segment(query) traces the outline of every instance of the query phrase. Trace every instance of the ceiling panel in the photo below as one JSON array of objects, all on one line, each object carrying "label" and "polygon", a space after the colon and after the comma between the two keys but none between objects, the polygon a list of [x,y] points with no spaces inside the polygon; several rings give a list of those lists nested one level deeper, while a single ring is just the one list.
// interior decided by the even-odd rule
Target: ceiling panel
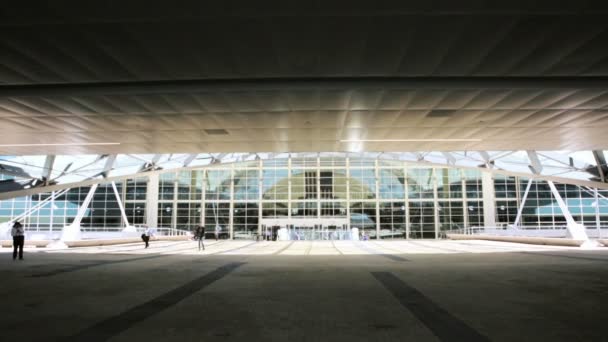
[{"label": "ceiling panel", "polygon": [[[417,89],[414,96],[411,90],[385,89],[372,91],[362,98],[355,110],[333,110],[332,102],[318,101],[324,91],[312,89],[293,93],[289,90],[282,91],[277,99],[283,99],[297,110],[272,111],[273,105],[257,97],[257,91],[241,92],[219,91],[215,93],[207,92],[204,97],[197,93],[125,95],[104,95],[105,108],[123,108],[109,112],[78,109],[73,103],[95,103],[100,96],[79,95],[74,97],[64,95],[39,97],[31,96],[4,98],[0,100],[0,114],[6,129],[0,139],[0,145],[45,143],[50,144],[112,142],[121,145],[94,148],[108,153],[119,150],[155,153],[158,148],[167,153],[192,152],[192,146],[180,151],[189,141],[195,144],[203,142],[213,143],[206,148],[218,148],[217,152],[228,151],[227,147],[217,147],[221,143],[231,146],[238,146],[239,151],[255,151],[263,139],[265,151],[282,151],[286,143],[318,144],[322,140],[333,141],[323,149],[336,148],[340,151],[356,148],[339,141],[357,139],[481,139],[470,143],[483,150],[517,149],[547,149],[551,147],[546,141],[539,141],[539,132],[546,128],[562,128],[570,130],[568,135],[559,136],[563,131],[553,131],[561,147],[571,150],[573,146],[586,149],[605,148],[607,141],[603,134],[587,133],[575,139],[577,132],[608,128],[608,111],[603,106],[605,101],[585,99],[602,98],[605,93],[592,89],[569,89],[489,90],[485,89],[455,90]],[[363,144],[363,148],[380,148],[387,151],[411,151],[421,145],[410,142],[388,141],[383,143]],[[201,111],[182,112],[179,108],[183,102],[190,106],[194,97],[199,97]],[[400,109],[379,109],[384,94],[391,94],[392,100]],[[446,142],[432,141],[427,145],[438,151],[456,149]],[[2,153],[22,153],[29,150],[19,146],[5,146]],[[225,129],[228,134],[219,136],[206,134],[203,129]],[[256,106],[235,106],[228,103],[242,103],[243,99],[255,99]],[[146,139],[134,141],[147,143],[143,151],[141,146],[132,146],[132,136]],[[346,89],[336,93],[365,94],[364,90]],[[44,146],[35,146],[27,153],[38,153],[44,150]]]},{"label": "ceiling panel", "polygon": [[177,6],[140,0],[134,0],[108,6],[104,4],[80,5],[76,0],[30,5],[26,2],[4,6],[0,16],[0,49],[0,84],[15,84],[132,81],[147,80],[226,78],[371,76],[523,76],[608,75],[608,5],[603,1],[588,1],[557,5],[547,1],[497,1],[493,2],[459,1],[457,6],[447,1],[424,2],[407,0],[403,1],[307,3],[268,1],[254,8],[245,0],[211,4],[193,0],[184,0]]},{"label": "ceiling panel", "polygon": [[[438,79],[461,78],[474,81],[494,77],[506,84],[523,76],[544,79],[585,77],[584,81],[608,77],[608,2],[596,0],[560,3],[549,1],[398,1],[356,1],[302,2],[236,0],[229,3],[182,0],[178,6],[140,0],[82,5],[74,0],[40,4],[12,3],[0,10],[0,118],[3,130],[0,141],[1,154],[74,153],[155,153],[254,151],[395,151],[480,149],[487,150],[548,149],[607,149],[608,87],[477,86],[453,87],[445,86],[421,87],[387,86],[373,82],[401,77]],[[208,86],[204,89],[137,91],[155,81],[186,82],[204,80],[231,80],[245,82],[238,88]],[[59,86],[117,85],[130,84],[130,91],[61,91]],[[358,139],[481,139],[477,141],[399,141],[348,143],[340,140]],[[48,92],[6,95],[8,88],[49,85]],[[324,85],[325,81],[339,78],[371,83],[366,86]],[[294,87],[268,86],[268,81],[302,79],[303,83]],[[118,142],[107,146],[53,146],[48,144]],[[203,129],[226,129],[228,135],[208,135]],[[5,146],[35,143],[46,144],[42,146]]]}]

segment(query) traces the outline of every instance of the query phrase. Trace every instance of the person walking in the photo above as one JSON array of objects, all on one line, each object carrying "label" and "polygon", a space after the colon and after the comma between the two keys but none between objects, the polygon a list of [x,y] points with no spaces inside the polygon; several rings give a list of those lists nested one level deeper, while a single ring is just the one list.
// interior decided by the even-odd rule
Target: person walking
[{"label": "person walking", "polygon": [[149,227],[146,227],[146,229],[142,235],[141,236],[142,239],[145,243],[145,248],[148,248],[149,246],[149,242],[150,238],[153,234],[153,229]]},{"label": "person walking", "polygon": [[13,248],[14,246],[13,255],[13,260],[15,260],[18,254],[20,260],[23,260],[23,256],[24,238],[25,238],[24,233],[24,229],[22,225],[18,220],[13,225],[11,230],[11,234],[13,238]]},{"label": "person walking", "polygon": [[200,252],[202,246],[202,250],[205,250],[204,242],[205,232],[205,227],[203,226],[199,226],[196,231],[195,234],[195,239],[199,240],[198,241],[198,246]]}]

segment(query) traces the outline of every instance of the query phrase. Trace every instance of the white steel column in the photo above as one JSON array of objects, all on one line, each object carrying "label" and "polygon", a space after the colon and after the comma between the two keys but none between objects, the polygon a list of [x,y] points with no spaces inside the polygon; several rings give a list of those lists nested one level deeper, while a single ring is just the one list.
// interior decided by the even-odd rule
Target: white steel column
[{"label": "white steel column", "polygon": [[523,211],[524,205],[531,187],[533,180],[534,179],[530,178],[526,187],[526,189],[519,205],[518,212],[515,221],[513,225],[516,229],[519,225]]},{"label": "white steel column", "polygon": [[82,220],[98,186],[98,184],[93,184],[79,209],[77,214],[73,221],[70,225],[63,228],[61,240],[66,241],[80,240],[81,236],[80,225]]},{"label": "white steel column", "polygon": [[350,161],[349,163],[350,158],[346,157],[345,163],[346,167],[346,183],[345,181],[346,189],[346,215],[348,223],[347,222],[347,227],[349,230],[352,229],[351,224],[350,200]]},{"label": "white steel column", "polygon": [[125,224],[126,228],[130,227],[129,221],[126,215],[125,209],[122,202],[121,197],[118,192],[116,185],[114,181],[111,182],[111,183],[117,202],[118,203],[122,218]]},{"label": "white steel column", "polygon": [[317,218],[320,219],[321,217],[321,199],[322,199],[320,183],[320,157],[317,157],[316,170],[316,178],[317,198],[316,197],[317,205]]},{"label": "white steel column", "polygon": [[375,201],[376,223],[376,240],[380,240],[381,239],[380,232],[381,232],[380,225],[380,198],[379,183],[380,185],[379,178],[378,159],[376,158],[374,163],[375,187]]},{"label": "white steel column", "polygon": [[42,173],[42,176],[41,176],[45,186],[48,185],[49,181],[50,180],[52,176],[52,172],[55,159],[55,155],[47,155],[45,161]]},{"label": "white steel column", "polygon": [[437,183],[437,179],[438,177],[436,173],[437,169],[432,167],[431,172],[431,176],[433,180],[433,191],[434,219],[435,225],[434,223],[435,233],[435,239],[439,239],[439,228],[440,224],[439,211],[438,212],[439,207],[438,196]]},{"label": "white steel column", "polygon": [[567,205],[562,198],[557,189],[552,181],[547,181],[548,184],[566,220],[567,224],[567,229],[570,237],[577,240],[581,240],[588,241],[589,239],[586,233],[585,228],[582,224],[578,224],[574,219],[571,214]]},{"label": "white steel column", "polygon": [[180,174],[176,173],[174,179],[173,187],[174,189],[173,193],[172,208],[171,224],[171,228],[176,229],[177,227],[177,217],[178,205],[177,200],[178,202],[179,182],[179,175]]},{"label": "white steel column", "polygon": [[158,224],[158,208],[159,186],[159,175],[156,173],[148,175],[148,178],[146,196],[146,224],[150,227],[156,227]]},{"label": "white steel column", "polygon": [[482,189],[483,199],[484,221],[484,227],[496,227],[496,215],[495,200],[494,183],[492,173],[487,171],[482,171]]},{"label": "white steel column", "polygon": [[259,204],[258,213],[258,238],[262,238],[262,240],[264,236],[262,230],[263,207],[263,162],[260,158],[258,166],[258,206]]},{"label": "white steel column", "polygon": [[600,213],[600,203],[598,193],[598,189],[594,188],[595,211],[596,226],[597,232],[597,238],[601,238],[601,232]]},{"label": "white steel column", "polygon": [[462,208],[463,212],[463,226],[465,234],[466,234],[467,230],[469,230],[469,213],[468,206],[467,185],[467,179],[466,175],[463,170],[461,170],[462,198],[463,204]]},{"label": "white steel column", "polygon": [[229,214],[229,239],[233,240],[234,238],[234,184],[234,165],[233,163],[230,173],[230,193]]},{"label": "white steel column", "polygon": [[52,237],[53,228],[54,222],[54,214],[55,202],[54,204],[55,196],[55,191],[51,192],[51,196],[50,217],[50,221],[49,228],[50,236]]},{"label": "white steel column", "polygon": [[201,226],[205,227],[206,211],[206,198],[207,178],[207,169],[203,169],[205,170],[202,170],[202,190],[201,205],[200,224]]},{"label": "white steel column", "polygon": [[410,239],[410,221],[409,202],[409,195],[408,178],[407,171],[408,169],[406,165],[403,170],[404,170],[404,187],[405,209],[406,239]]},{"label": "white steel column", "polygon": [[288,173],[287,177],[288,181],[288,195],[287,199],[288,209],[288,217],[289,221],[287,222],[291,222],[292,212],[292,169],[291,156],[289,156],[288,159]]}]

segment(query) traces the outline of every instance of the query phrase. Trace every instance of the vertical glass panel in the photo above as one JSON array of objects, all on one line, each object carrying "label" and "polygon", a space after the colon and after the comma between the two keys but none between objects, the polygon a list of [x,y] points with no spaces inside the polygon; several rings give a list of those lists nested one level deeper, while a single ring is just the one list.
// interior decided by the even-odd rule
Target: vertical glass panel
[{"label": "vertical glass panel", "polygon": [[378,161],[378,165],[381,167],[401,168],[404,166],[404,162],[403,162],[399,160],[387,160],[379,159]]},{"label": "vertical glass panel", "polygon": [[126,181],[126,195],[125,200],[145,200],[147,191],[147,178],[137,178],[135,179],[130,179]]},{"label": "vertical glass panel", "polygon": [[292,168],[315,168],[318,166],[317,163],[317,158],[292,158]]},{"label": "vertical glass panel", "polygon": [[381,202],[380,205],[379,215],[380,223],[380,239],[388,239],[405,238],[406,228],[406,208],[404,202]]},{"label": "vertical glass panel", "polygon": [[291,216],[300,218],[305,217],[313,217],[311,218],[317,217],[318,210],[317,209],[317,201],[311,201],[307,202],[292,202],[292,211]]},{"label": "vertical glass panel", "polygon": [[434,202],[409,202],[410,228],[410,238],[435,238],[435,231]]},{"label": "vertical glass panel", "polygon": [[263,169],[262,193],[263,199],[272,200],[279,200],[286,201],[288,198],[289,188],[289,184],[288,169]]},{"label": "vertical glass panel", "polygon": [[433,168],[408,168],[407,171],[408,199],[413,199],[434,198],[434,187]]},{"label": "vertical glass panel", "polygon": [[320,166],[323,167],[329,166],[336,167],[344,167],[346,163],[346,159],[343,157],[324,157],[320,158]]},{"label": "vertical glass panel", "polygon": [[366,235],[372,238],[376,239],[376,224],[377,220],[376,209],[376,202],[350,202],[350,219],[351,227],[355,228],[359,228],[361,235]]},{"label": "vertical glass panel", "polygon": [[516,177],[507,176],[495,174],[494,177],[494,182],[495,198],[517,198],[517,192],[516,185],[517,187]]},{"label": "vertical glass panel", "polygon": [[337,201],[324,201],[320,203],[321,209],[320,216],[325,217],[346,217],[346,203]]},{"label": "vertical glass panel", "polygon": [[230,214],[230,204],[228,203],[209,202],[205,204],[205,220],[206,234],[214,235],[215,231],[215,227],[219,227],[219,238],[228,238],[230,230],[229,224]]},{"label": "vertical glass panel", "polygon": [[259,211],[259,207],[258,203],[246,202],[238,202],[234,204],[233,222],[234,236],[235,239],[253,239],[258,231]]},{"label": "vertical glass panel", "polygon": [[[122,219],[119,206],[111,184],[100,184],[97,188],[94,194],[88,210],[81,222],[81,226],[86,227],[121,227]],[[86,197],[90,188],[89,187],[81,188],[81,193]],[[119,194],[122,194],[122,183],[115,183]]]},{"label": "vertical glass panel", "polygon": [[437,208],[439,217],[440,231],[443,231],[464,228],[464,222],[463,201],[440,201]]},{"label": "vertical glass panel", "polygon": [[375,169],[368,169],[354,168],[350,170],[350,194],[352,200],[363,199],[376,199],[376,194]]},{"label": "vertical glass panel", "polygon": [[460,169],[448,168],[436,168],[435,172],[437,180],[437,186],[438,198],[447,199],[453,198],[458,199],[462,198],[462,178]]},{"label": "vertical glass panel", "polygon": [[402,169],[379,169],[379,194],[381,199],[405,199],[405,180],[404,173]]},{"label": "vertical glass panel", "polygon": [[333,186],[332,199],[343,199],[343,200],[347,199],[347,184],[346,169],[335,169],[331,171],[333,179]]},{"label": "vertical glass panel", "polygon": [[175,173],[162,173],[159,177],[159,200],[173,200],[174,198],[176,176]]},{"label": "vertical glass panel", "polygon": [[[129,221],[130,225],[140,224],[144,224],[146,217],[146,203],[144,202],[131,203],[127,202],[125,205],[125,212]],[[151,226],[155,226],[152,223]]]},{"label": "vertical glass panel", "polygon": [[358,158],[354,157],[356,158],[350,158],[349,163],[350,163],[350,167],[358,168],[359,167],[369,167],[371,168],[375,166],[375,160],[370,158]]},{"label": "vertical glass panel", "polygon": [[305,177],[305,173],[304,169],[291,169],[291,176],[290,180],[291,184],[291,200],[304,200],[306,195]]},{"label": "vertical glass panel", "polygon": [[259,171],[250,169],[241,169],[235,170],[234,183],[234,198],[239,201],[246,200],[259,200]]},{"label": "vertical glass panel", "polygon": [[[263,164],[264,168],[286,168],[288,165],[288,158],[279,158],[275,159],[269,159],[263,160]],[[315,159],[314,158],[316,164],[316,157]]]},{"label": "vertical glass panel", "polygon": [[[291,200],[311,200],[319,198],[318,178],[318,173],[316,169],[291,169]],[[324,174],[324,187],[322,190],[324,195],[331,196],[331,188],[332,190],[331,182],[333,181],[330,175]]]},{"label": "vertical glass panel", "polygon": [[337,198],[346,199],[346,170],[342,169],[322,169],[319,174],[320,192],[320,198],[323,199],[339,199]]},{"label": "vertical glass panel", "polygon": [[200,225],[201,219],[201,207],[200,203],[177,203],[176,228],[180,229],[189,230],[194,230]]},{"label": "vertical glass panel", "polygon": [[205,198],[209,200],[229,200],[230,198],[231,170],[207,170],[207,173],[205,181],[205,186],[206,190]]},{"label": "vertical glass panel", "polygon": [[467,206],[466,210],[468,217],[469,227],[484,227],[483,202],[481,201],[467,201]]},{"label": "vertical glass panel", "polygon": [[157,219],[157,223],[158,227],[164,227],[168,228],[172,227],[172,218],[174,214],[173,207],[173,202],[158,202]]},{"label": "vertical glass panel", "polygon": [[189,171],[182,171],[178,173],[178,185],[178,200],[201,200],[202,195],[203,173],[202,171],[192,170],[193,171],[187,170]]},{"label": "vertical glass panel", "polygon": [[[542,225],[553,225],[556,208],[556,202],[554,206],[551,191],[547,183],[543,181],[533,181],[528,194],[526,201],[521,204],[523,208],[521,221],[523,226],[532,228]],[[528,182],[527,180],[523,180],[519,185],[523,188],[521,191],[523,201],[523,195]]]},{"label": "vertical glass panel", "polygon": [[177,199],[180,200],[190,200],[190,188],[191,172],[189,171],[180,171],[182,172],[178,172],[177,181]]},{"label": "vertical glass panel", "polygon": [[496,222],[505,225],[514,224],[516,219],[518,209],[516,200],[503,200],[499,201],[496,201]]},{"label": "vertical glass panel", "polygon": [[467,198],[471,199],[472,198],[483,198],[482,185],[481,172],[477,170],[472,170],[466,169],[468,170],[462,170],[465,181]]},{"label": "vertical glass panel", "polygon": [[267,218],[288,217],[288,202],[266,202],[262,204],[262,214],[263,218]]}]

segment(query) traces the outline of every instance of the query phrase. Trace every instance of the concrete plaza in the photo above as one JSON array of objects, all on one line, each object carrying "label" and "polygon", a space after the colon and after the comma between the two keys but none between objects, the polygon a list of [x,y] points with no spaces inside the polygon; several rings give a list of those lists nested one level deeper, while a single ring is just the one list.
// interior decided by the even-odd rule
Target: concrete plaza
[{"label": "concrete plaza", "polygon": [[247,241],[208,241],[206,251],[198,252],[194,241],[166,242],[154,241],[147,250],[140,244],[58,250],[26,249],[25,261],[12,261],[8,248],[1,249],[0,260],[2,307],[2,340],[47,341],[418,341],[607,341],[604,325],[608,312],[608,254],[607,249],[581,250],[576,248],[522,245],[483,241],[377,241],[358,242],[336,241],[257,242]]}]

